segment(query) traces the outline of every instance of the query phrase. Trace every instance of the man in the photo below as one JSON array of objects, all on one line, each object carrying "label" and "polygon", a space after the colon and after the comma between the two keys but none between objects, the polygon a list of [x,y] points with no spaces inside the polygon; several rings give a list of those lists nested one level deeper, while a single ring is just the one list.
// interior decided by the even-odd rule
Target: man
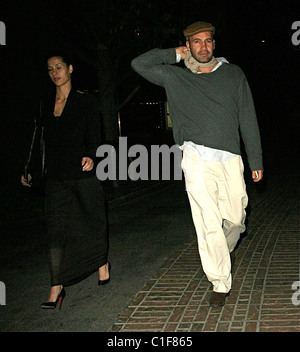
[{"label": "man", "polygon": [[[175,141],[183,150],[182,166],[193,219],[197,235],[199,252],[204,272],[213,286],[213,291],[210,297],[210,305],[214,307],[222,307],[231,288],[232,282],[231,273],[234,257],[234,249],[245,227],[246,208],[248,201],[243,174],[244,168],[241,157],[240,138],[241,133],[254,183],[260,181],[263,176],[262,154],[260,136],[252,96],[245,75],[239,67],[229,63],[223,58],[216,59],[213,54],[215,47],[214,33],[215,29],[210,23],[197,22],[185,28],[186,46],[168,49],[154,49],[132,60],[132,68],[149,81],[165,88],[169,105],[173,126],[173,133]],[[183,59],[187,68],[182,68],[173,64]]]}]

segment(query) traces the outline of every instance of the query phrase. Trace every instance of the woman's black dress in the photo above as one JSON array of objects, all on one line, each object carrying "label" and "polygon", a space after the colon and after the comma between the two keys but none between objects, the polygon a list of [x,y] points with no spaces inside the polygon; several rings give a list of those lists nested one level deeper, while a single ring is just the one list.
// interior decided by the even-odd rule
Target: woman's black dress
[{"label": "woman's black dress", "polygon": [[[101,183],[95,176],[95,159],[96,151],[101,142],[100,135],[100,119],[95,97],[77,92],[72,89],[69,95],[61,116],[57,117],[53,115],[55,99],[54,95],[42,104],[41,123],[44,128],[45,160],[46,170],[46,210],[51,280],[51,286],[62,284],[64,286],[70,285],[83,279],[103,265],[107,263],[108,247],[108,236],[105,197]],[[94,161],[94,169],[89,172],[83,172],[81,162],[83,157],[91,157]]]}]

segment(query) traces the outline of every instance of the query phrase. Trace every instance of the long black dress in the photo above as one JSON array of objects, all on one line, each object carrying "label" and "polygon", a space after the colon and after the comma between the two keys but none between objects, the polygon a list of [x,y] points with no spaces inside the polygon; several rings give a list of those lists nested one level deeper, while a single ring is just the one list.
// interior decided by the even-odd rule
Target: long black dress
[{"label": "long black dress", "polygon": [[108,234],[105,201],[105,197],[101,183],[95,176],[95,162],[92,172],[82,172],[81,158],[86,156],[95,160],[96,151],[101,142],[100,135],[100,120],[95,98],[89,95],[79,93],[72,89],[69,95],[61,116],[57,117],[53,115],[55,100],[54,94],[42,104],[41,124],[44,128],[45,161],[46,179],[46,211],[51,280],[51,286],[62,284],[64,286],[70,285],[83,279],[103,265],[107,263],[108,247]]}]

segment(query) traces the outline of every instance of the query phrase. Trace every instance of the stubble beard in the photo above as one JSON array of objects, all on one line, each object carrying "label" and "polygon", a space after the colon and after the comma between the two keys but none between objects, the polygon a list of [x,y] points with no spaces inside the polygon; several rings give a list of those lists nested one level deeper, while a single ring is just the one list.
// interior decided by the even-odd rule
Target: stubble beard
[{"label": "stubble beard", "polygon": [[210,62],[213,56],[213,53],[211,53],[208,57],[204,58],[200,57],[200,54],[198,57],[198,55],[193,53],[192,51],[191,53],[194,59],[200,63],[206,63]]}]

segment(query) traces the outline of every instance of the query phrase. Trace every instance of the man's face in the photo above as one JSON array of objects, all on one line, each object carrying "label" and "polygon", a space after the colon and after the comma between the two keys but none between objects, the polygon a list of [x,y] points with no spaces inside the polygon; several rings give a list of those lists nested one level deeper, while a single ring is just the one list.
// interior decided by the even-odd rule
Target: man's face
[{"label": "man's face", "polygon": [[207,31],[205,32],[201,32],[194,35],[190,37],[186,43],[187,48],[190,50],[191,54],[195,60],[196,60],[200,63],[206,63],[210,61],[213,55],[213,51],[215,47],[215,41],[213,40],[213,36],[211,31]]}]

